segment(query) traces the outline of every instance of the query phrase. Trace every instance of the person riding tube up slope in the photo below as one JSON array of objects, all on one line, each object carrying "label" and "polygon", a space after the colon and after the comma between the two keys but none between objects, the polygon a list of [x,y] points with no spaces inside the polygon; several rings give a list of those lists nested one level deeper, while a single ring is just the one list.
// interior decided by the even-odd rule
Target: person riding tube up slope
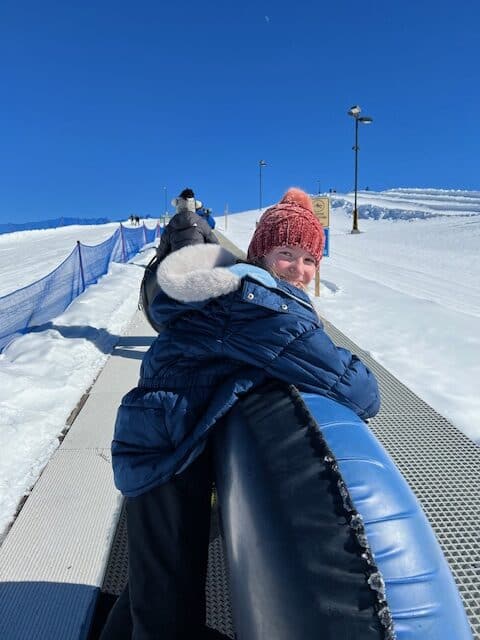
[{"label": "person riding tube up slope", "polygon": [[202,206],[198,209],[197,210],[197,214],[199,215],[206,220],[211,228],[214,229],[216,225],[215,219],[214,218],[211,214],[211,209],[209,209],[203,206]]},{"label": "person riding tube up slope", "polygon": [[205,583],[207,567],[211,486],[209,434],[241,395],[273,378],[295,385],[300,391],[320,394],[345,405],[365,420],[379,411],[380,398],[376,379],[359,358],[343,348],[336,347],[327,334],[305,290],[321,259],[325,241],[323,228],[314,215],[310,198],[302,191],[292,187],[279,202],[264,213],[254,233],[248,249],[248,262],[239,263],[231,253],[217,245],[185,247],[165,257],[156,273],[160,290],[149,308],[157,326],[164,327],[143,358],[138,386],[124,396],[117,415],[111,453],[116,487],[127,497],[127,519],[129,546],[129,566],[128,585],[111,612],[100,640],[201,638],[205,623]]},{"label": "person riding tube up slope", "polygon": [[157,256],[158,260],[163,260],[168,254],[189,245],[195,245],[207,243],[218,244],[218,240],[212,230],[207,220],[196,212],[202,207],[202,203],[196,199],[193,191],[187,188],[182,191],[178,197],[172,200],[172,205],[176,207],[176,212],[165,228],[161,236],[159,245],[157,249]]}]

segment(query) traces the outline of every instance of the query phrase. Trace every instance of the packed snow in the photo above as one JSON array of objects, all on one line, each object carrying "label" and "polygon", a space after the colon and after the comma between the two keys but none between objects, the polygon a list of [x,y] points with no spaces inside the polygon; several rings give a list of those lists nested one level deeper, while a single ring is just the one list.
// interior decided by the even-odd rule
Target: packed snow
[{"label": "packed snow", "polygon": [[[16,232],[0,235],[0,265],[2,276],[0,283],[0,296],[4,296],[11,292],[28,285],[50,273],[54,269],[74,250],[77,241],[90,246],[97,245],[109,238],[119,227],[118,222],[101,225],[91,225],[87,226],[79,225],[59,227],[60,228]],[[146,224],[152,228],[155,226],[151,221]]]},{"label": "packed snow", "polygon": [[[360,234],[351,235],[353,194],[331,194],[330,256],[322,260],[320,297],[315,298],[312,284],[310,293],[319,312],[473,440],[480,444],[480,395],[477,388],[480,377],[480,268],[478,259],[480,244],[480,192],[415,189],[400,189],[383,192],[362,191],[358,197]],[[75,300],[48,330],[29,333],[12,341],[0,356],[0,533],[6,530],[23,495],[29,491],[58,444],[58,437],[64,430],[69,415],[99,373],[113,347],[137,309],[138,291],[145,265],[154,253],[150,246],[126,265],[112,264],[109,273]],[[31,283],[54,269],[73,249],[77,240],[89,245],[99,244],[113,233],[118,225],[64,227],[54,230],[21,232],[0,236],[0,296]],[[260,212],[255,210],[217,218],[217,229],[245,251]]]}]

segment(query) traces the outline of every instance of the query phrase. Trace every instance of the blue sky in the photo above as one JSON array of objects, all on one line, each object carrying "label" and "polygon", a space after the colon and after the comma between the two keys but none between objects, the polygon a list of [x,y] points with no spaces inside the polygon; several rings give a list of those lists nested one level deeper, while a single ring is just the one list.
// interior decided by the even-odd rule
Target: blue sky
[{"label": "blue sky", "polygon": [[116,217],[133,213],[157,215],[164,211],[165,186],[169,200],[187,185],[215,212],[244,210],[259,206],[259,159],[267,160],[263,173],[263,204],[275,201],[293,184],[312,192],[353,190],[353,120],[345,112],[356,103],[375,121],[360,129],[359,186],[379,190],[396,186],[480,189],[478,168],[479,114],[478,30],[480,7],[478,0],[398,2],[381,1],[321,3],[316,0],[218,2],[102,1],[69,2],[3,0],[0,6],[0,150],[0,222],[22,222],[61,216]]}]

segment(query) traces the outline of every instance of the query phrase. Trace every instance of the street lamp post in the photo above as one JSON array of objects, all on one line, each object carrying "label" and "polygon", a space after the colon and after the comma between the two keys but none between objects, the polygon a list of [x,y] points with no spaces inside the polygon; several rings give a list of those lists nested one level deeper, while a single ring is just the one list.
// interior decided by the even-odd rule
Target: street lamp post
[{"label": "street lamp post", "polygon": [[259,163],[259,212],[261,212],[262,206],[262,170],[267,164],[265,160],[260,160]]},{"label": "street lamp post", "polygon": [[164,215],[166,216],[168,211],[167,198],[167,188],[168,187],[164,186],[164,204],[165,208],[164,211]]},{"label": "street lamp post", "polygon": [[363,124],[369,124],[373,122],[372,118],[368,116],[360,116],[361,110],[360,106],[356,105],[352,107],[347,113],[355,119],[355,143],[352,148],[355,152],[355,163],[354,186],[354,201],[352,234],[360,233],[358,226],[357,192],[358,184],[358,153],[359,149],[358,142],[358,126],[359,122]]}]

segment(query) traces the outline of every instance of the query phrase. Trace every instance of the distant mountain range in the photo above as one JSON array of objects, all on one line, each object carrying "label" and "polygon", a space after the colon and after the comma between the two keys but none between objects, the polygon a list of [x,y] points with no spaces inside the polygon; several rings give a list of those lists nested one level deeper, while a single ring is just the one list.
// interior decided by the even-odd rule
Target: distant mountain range
[{"label": "distant mountain range", "polygon": [[[125,217],[123,217],[112,219],[104,217],[98,218],[89,218],[89,219],[70,217],[61,217],[59,218],[23,223],[6,223],[0,224],[0,234],[22,231],[58,228],[59,227],[75,225],[100,225],[115,222],[121,222],[125,221]],[[151,216],[146,216],[144,217],[148,218]]]}]

